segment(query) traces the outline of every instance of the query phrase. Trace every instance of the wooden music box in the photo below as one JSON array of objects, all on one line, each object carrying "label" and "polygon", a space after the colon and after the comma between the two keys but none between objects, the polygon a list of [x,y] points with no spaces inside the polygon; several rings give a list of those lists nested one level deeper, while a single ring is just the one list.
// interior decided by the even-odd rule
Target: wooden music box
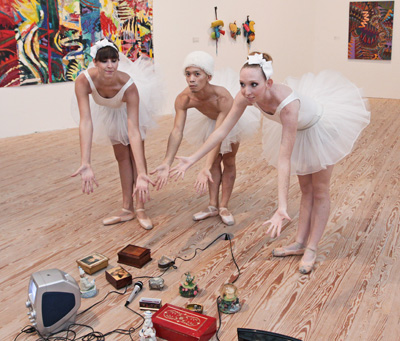
[{"label": "wooden music box", "polygon": [[106,278],[109,283],[113,285],[116,289],[119,289],[129,285],[132,284],[132,276],[130,273],[120,266],[118,266],[111,269],[105,271]]},{"label": "wooden music box", "polygon": [[108,265],[109,258],[99,253],[95,252],[81,259],[77,260],[76,261],[79,266],[87,273],[91,275],[92,274],[102,269],[107,267]]},{"label": "wooden music box", "polygon": [[128,245],[118,253],[118,261],[116,262],[132,266],[139,268],[141,268],[147,263],[152,260],[151,259],[150,249],[145,248],[134,245]]}]

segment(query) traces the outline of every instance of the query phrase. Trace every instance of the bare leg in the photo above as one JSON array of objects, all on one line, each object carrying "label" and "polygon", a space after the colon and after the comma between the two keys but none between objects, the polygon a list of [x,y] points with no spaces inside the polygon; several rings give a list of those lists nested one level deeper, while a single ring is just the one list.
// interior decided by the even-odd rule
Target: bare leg
[{"label": "bare leg", "polygon": [[131,162],[130,153],[129,147],[121,144],[118,144],[113,146],[115,157],[118,163],[119,172],[122,191],[122,212],[117,215],[105,218],[103,221],[103,225],[111,225],[122,222],[134,219],[132,192],[133,194],[133,170]]},{"label": "bare leg", "polygon": [[302,258],[300,266],[300,271],[303,273],[307,273],[312,270],[312,266],[316,258],[316,252],[318,245],[326,226],[329,217],[330,209],[330,195],[329,191],[330,185],[330,181],[333,169],[333,165],[324,170],[322,170],[316,173],[312,174],[313,202],[311,214],[311,226],[306,250]]},{"label": "bare leg", "polygon": [[193,215],[193,220],[197,221],[209,218],[209,217],[213,217],[218,215],[219,191],[221,180],[222,173],[221,166],[221,162],[222,156],[220,153],[212,165],[210,171],[213,181],[213,182],[208,181],[209,193],[209,206],[201,211],[197,212]]},{"label": "bare leg", "polygon": [[113,145],[114,153],[116,159],[118,163],[121,184],[122,190],[122,207],[129,210],[133,211],[133,200],[132,196],[133,192],[134,176],[134,171],[132,165],[130,154],[131,154],[129,146],[125,146],[121,144]]},{"label": "bare leg", "polygon": [[[145,207],[144,203],[139,200],[139,194],[137,193],[135,197],[135,206],[137,218],[142,219],[148,219],[148,217],[145,211],[144,210]],[[131,161],[133,172],[133,184],[135,183],[138,175],[134,158],[132,151],[130,146],[129,145]],[[144,150],[144,141],[142,141],[143,152]],[[147,163],[145,164],[146,170],[147,173]],[[146,159],[145,157],[145,161],[146,163]]]},{"label": "bare leg", "polygon": [[312,176],[310,173],[309,175],[299,176],[298,177],[299,182],[302,195],[301,197],[300,206],[299,219],[297,233],[296,238],[296,242],[304,246],[307,244],[310,232],[311,226],[311,214],[313,206],[313,195]]},{"label": "bare leg", "polygon": [[222,193],[221,198],[220,207],[228,207],[228,203],[230,199],[233,189],[236,177],[236,160],[235,158],[239,148],[239,143],[231,144],[232,152],[224,154],[222,157],[222,160],[224,167],[222,175]]},{"label": "bare leg", "polygon": [[209,206],[213,206],[218,208],[219,204],[219,190],[221,182],[222,173],[221,164],[222,156],[220,153],[214,162],[210,170],[210,172],[212,176],[213,182],[208,181],[209,191]]}]

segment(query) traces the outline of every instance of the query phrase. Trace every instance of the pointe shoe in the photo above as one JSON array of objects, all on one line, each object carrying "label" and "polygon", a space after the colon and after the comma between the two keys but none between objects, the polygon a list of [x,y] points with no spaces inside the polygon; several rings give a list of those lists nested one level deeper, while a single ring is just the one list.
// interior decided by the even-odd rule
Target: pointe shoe
[{"label": "pointe shoe", "polygon": [[314,255],[314,257],[309,261],[305,261],[303,260],[304,256],[302,258],[299,265],[299,269],[300,273],[305,274],[307,274],[311,272],[314,266],[316,259],[317,255],[316,250],[306,247],[308,248],[305,249],[311,251]]},{"label": "pointe shoe", "polygon": [[129,221],[133,219],[134,219],[134,213],[128,209],[122,208],[122,212],[126,213],[119,216],[114,216],[106,218],[102,221],[103,225],[111,225],[123,222]]},{"label": "pointe shoe", "polygon": [[193,219],[194,221],[198,221],[203,220],[207,218],[217,216],[218,214],[218,209],[214,206],[209,205],[206,211],[202,211],[198,212],[193,215]]},{"label": "pointe shoe", "polygon": [[[222,220],[226,225],[231,226],[235,224],[235,221],[233,216],[228,210],[226,207],[220,207],[219,210],[219,214]],[[220,214],[222,213],[225,213],[225,215]]]},{"label": "pointe shoe", "polygon": [[[150,218],[142,219],[137,217],[137,219],[140,225],[146,230],[151,230],[153,228],[153,224]],[[136,212],[141,212],[145,211],[145,209],[136,209]]]},{"label": "pointe shoe", "polygon": [[287,246],[277,248],[272,251],[272,255],[276,257],[283,257],[293,255],[303,255],[305,251],[304,245],[300,243],[296,242],[295,242]]}]

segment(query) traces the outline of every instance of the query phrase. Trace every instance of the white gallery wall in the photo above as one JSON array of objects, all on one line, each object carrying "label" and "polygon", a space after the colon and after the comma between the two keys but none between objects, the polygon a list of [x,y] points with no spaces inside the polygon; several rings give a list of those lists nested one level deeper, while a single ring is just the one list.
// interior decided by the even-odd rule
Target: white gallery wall
[{"label": "white gallery wall", "polygon": [[[239,71],[247,56],[248,48],[243,36],[238,36],[235,42],[229,35],[229,23],[235,20],[239,26],[246,20],[247,14],[255,23],[256,40],[251,44],[251,49],[270,53],[274,59],[274,81],[281,82],[288,76],[299,76],[307,71],[316,72],[328,68],[338,70],[362,88],[366,97],[400,98],[400,1],[395,1],[392,61],[347,60],[347,44],[349,1],[345,0],[249,0],[245,1],[241,0],[154,0],[154,35],[155,59],[163,71],[168,93],[164,114],[172,114],[174,98],[186,86],[181,66],[184,58],[192,50],[203,50],[215,56],[217,69],[227,66]],[[0,137],[18,136],[35,132],[69,128],[77,126],[70,116],[70,104],[73,91],[73,82],[6,88],[0,88]],[[215,20],[214,6],[217,6],[218,19],[224,20],[226,33],[219,41],[217,55],[215,42],[209,38],[211,21]]]}]

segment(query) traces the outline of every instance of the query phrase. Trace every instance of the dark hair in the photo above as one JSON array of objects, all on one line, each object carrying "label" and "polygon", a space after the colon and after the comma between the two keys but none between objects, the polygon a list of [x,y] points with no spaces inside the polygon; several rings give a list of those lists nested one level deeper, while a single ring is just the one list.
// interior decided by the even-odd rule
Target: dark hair
[{"label": "dark hair", "polygon": [[119,60],[119,53],[116,47],[115,48],[111,46],[106,46],[101,48],[97,51],[97,53],[95,59],[97,61],[103,62],[109,59],[115,59]]},{"label": "dark hair", "polygon": [[[272,57],[268,54],[267,53],[263,53],[255,51],[250,53],[249,54],[249,55],[260,54],[262,54],[264,60],[265,59],[267,61],[273,61]],[[260,68],[260,65],[256,64],[248,64],[247,62],[242,66],[242,70],[244,68]],[[266,81],[267,79],[265,75],[264,72],[261,72]]]}]

